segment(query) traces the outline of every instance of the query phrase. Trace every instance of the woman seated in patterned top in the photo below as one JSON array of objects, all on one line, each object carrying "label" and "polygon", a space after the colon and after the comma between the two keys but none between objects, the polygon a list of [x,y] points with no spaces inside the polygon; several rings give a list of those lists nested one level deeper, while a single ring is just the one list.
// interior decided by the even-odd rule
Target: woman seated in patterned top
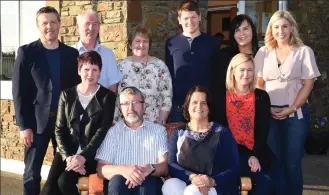
[{"label": "woman seated in patterned top", "polygon": [[[133,86],[142,91],[145,96],[146,109],[144,119],[150,121],[164,124],[167,120],[172,104],[172,83],[169,70],[163,61],[155,57],[149,55],[152,39],[151,35],[145,27],[138,25],[131,32],[128,38],[129,47],[132,51],[133,55],[119,61],[118,64],[120,71],[122,75],[122,79],[119,83],[118,90],[119,95],[122,89],[128,86]],[[117,100],[114,122],[118,122],[121,118],[118,101]]]},{"label": "woman seated in patterned top", "polygon": [[228,125],[238,145],[240,161],[240,172],[241,176],[247,176],[251,178],[253,184],[257,184],[252,189],[252,195],[259,195],[270,194],[272,187],[272,180],[267,172],[269,168],[271,153],[267,144],[267,138],[269,129],[270,109],[270,102],[269,95],[264,91],[259,89],[255,89],[255,72],[254,63],[252,58],[249,54],[240,53],[233,57],[228,67],[226,81],[227,90],[226,95],[226,112]]},{"label": "woman seated in patterned top", "polygon": [[239,166],[238,152],[237,145],[229,129],[222,125],[209,121],[210,115],[209,109],[210,105],[210,98],[208,90],[200,86],[194,86],[188,93],[184,105],[184,117],[189,122],[181,127],[174,129],[170,139],[168,153],[168,168],[172,178],[165,181],[162,189],[163,195],[202,195],[214,195],[218,194],[225,195],[239,194],[238,190]]}]

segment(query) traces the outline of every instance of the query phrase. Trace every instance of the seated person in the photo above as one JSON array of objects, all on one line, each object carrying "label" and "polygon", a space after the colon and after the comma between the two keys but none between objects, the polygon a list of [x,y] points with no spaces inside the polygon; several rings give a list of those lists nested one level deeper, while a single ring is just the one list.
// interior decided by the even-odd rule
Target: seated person
[{"label": "seated person", "polygon": [[237,145],[229,129],[222,125],[209,121],[210,115],[209,110],[210,104],[210,96],[208,90],[201,86],[194,86],[188,93],[184,105],[184,118],[189,122],[181,127],[174,129],[169,142],[168,159],[168,163],[169,173],[173,178],[166,180],[162,188],[163,195],[214,195],[218,194],[223,195],[235,195],[239,194],[239,162]]},{"label": "seated person", "polygon": [[108,195],[116,195],[120,194],[127,195],[156,195],[161,194],[161,187],[163,183],[160,177],[166,175],[168,171],[167,156],[167,150],[168,142],[167,133],[164,126],[143,119],[144,114],[146,107],[145,98],[141,91],[134,87],[127,87],[122,90],[119,96],[120,108],[124,118],[113,126],[108,132],[103,142],[98,150],[95,158],[98,162],[97,170],[98,174],[101,178],[109,180],[108,185]]},{"label": "seated person", "polygon": [[270,109],[270,98],[266,91],[255,89],[255,70],[252,56],[244,53],[241,53],[234,56],[231,61],[228,68],[226,80],[227,91],[226,94],[226,109],[228,125],[235,139],[238,144],[240,164],[240,176],[246,176],[251,178],[253,184],[252,191],[252,195],[260,195],[269,194],[272,190],[272,180],[268,173],[270,165],[271,152],[267,144],[267,138],[269,129]]},{"label": "seated person", "polygon": [[94,158],[98,148],[105,137],[108,130],[111,126],[115,107],[116,96],[113,92],[97,83],[102,67],[102,61],[100,56],[96,51],[91,51],[80,55],[78,58],[78,72],[82,82],[75,87],[62,91],[59,101],[57,118],[55,128],[55,135],[59,152],[57,152],[52,163],[50,171],[46,182],[42,190],[41,194],[50,195],[52,194],[57,195],[79,195],[76,185],[80,176],[92,174],[96,173],[97,163]]}]

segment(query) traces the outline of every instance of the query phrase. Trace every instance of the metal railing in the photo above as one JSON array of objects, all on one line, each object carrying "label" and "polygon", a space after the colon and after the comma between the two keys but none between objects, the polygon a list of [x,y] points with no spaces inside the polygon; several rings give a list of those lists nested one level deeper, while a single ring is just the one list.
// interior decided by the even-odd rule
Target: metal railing
[{"label": "metal railing", "polygon": [[7,78],[11,79],[12,77],[12,70],[14,66],[15,58],[14,56],[6,57],[2,56],[2,61],[1,65],[2,63],[1,70],[1,79]]}]

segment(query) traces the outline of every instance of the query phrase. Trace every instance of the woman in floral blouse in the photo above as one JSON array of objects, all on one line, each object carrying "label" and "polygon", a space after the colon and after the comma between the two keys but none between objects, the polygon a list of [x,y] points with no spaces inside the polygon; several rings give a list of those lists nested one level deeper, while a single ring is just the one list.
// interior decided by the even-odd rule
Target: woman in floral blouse
[{"label": "woman in floral blouse", "polygon": [[[152,39],[151,35],[145,27],[138,25],[131,32],[128,38],[129,47],[132,51],[133,55],[121,60],[119,60],[118,65],[122,75],[122,79],[118,87],[118,95],[124,87],[131,86],[137,87],[139,89],[145,94],[146,110],[144,119],[147,120],[164,124],[167,120],[172,104],[172,83],[169,71],[165,63],[161,60],[155,57],[149,55],[149,50],[151,45]],[[117,101],[114,122],[121,120],[121,114],[119,109],[118,100]]]}]

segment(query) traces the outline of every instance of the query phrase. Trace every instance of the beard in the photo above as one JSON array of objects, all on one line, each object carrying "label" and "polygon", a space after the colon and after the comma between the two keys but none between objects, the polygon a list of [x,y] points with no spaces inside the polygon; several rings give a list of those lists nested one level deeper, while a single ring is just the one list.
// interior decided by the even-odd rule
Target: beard
[{"label": "beard", "polygon": [[142,122],[142,117],[140,116],[136,113],[129,113],[127,117],[125,117],[125,121],[130,124],[135,124],[140,122],[141,120]]}]

